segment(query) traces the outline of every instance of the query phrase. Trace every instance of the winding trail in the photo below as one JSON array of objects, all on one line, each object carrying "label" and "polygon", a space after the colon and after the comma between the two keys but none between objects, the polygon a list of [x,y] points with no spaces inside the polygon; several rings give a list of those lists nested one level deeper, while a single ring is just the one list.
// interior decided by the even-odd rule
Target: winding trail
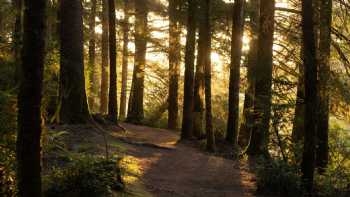
[{"label": "winding trail", "polygon": [[[137,180],[133,179],[129,180],[131,189],[130,193],[134,196],[177,197],[237,197],[254,196],[255,185],[253,176],[247,170],[247,166],[241,162],[231,160],[209,154],[202,151],[195,147],[189,142],[178,142],[180,135],[176,132],[163,129],[159,129],[122,123],[121,126],[125,128],[127,132],[113,132],[112,136],[122,142],[125,148],[124,153],[127,157],[138,163],[134,170],[137,175]],[[145,192],[139,193],[137,192],[137,187],[142,187]]]}]

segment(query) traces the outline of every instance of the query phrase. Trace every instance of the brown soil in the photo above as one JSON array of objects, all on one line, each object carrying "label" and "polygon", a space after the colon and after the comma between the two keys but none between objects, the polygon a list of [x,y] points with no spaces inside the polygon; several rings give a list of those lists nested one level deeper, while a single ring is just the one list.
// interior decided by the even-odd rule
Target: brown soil
[{"label": "brown soil", "polygon": [[[127,132],[113,132],[110,141],[117,140],[122,141],[126,149],[123,153],[127,156],[131,156],[138,162],[139,170],[139,182],[146,191],[148,196],[171,197],[233,197],[254,196],[255,185],[253,176],[248,172],[248,168],[245,163],[232,160],[206,153],[195,147],[189,142],[178,142],[180,135],[176,132],[163,129],[159,129],[142,126],[137,126],[124,123],[120,125],[125,128]],[[146,196],[146,194],[142,194],[138,196]]]}]

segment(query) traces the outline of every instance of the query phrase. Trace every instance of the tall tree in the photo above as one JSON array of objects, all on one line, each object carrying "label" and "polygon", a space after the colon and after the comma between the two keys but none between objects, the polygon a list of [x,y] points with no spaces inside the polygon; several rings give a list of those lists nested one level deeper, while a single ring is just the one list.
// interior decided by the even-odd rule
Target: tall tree
[{"label": "tall tree", "polygon": [[252,133],[251,140],[247,152],[250,155],[263,155],[267,156],[268,154],[267,146],[268,142],[269,128],[271,112],[271,99],[272,77],[272,70],[273,50],[272,52],[274,29],[274,20],[275,0],[261,0],[260,7],[260,16],[258,44],[258,57],[256,66],[255,70],[257,74],[255,75],[256,79],[255,85],[254,118],[254,125],[252,129]]},{"label": "tall tree", "polygon": [[169,14],[169,83],[168,106],[168,129],[176,129],[178,125],[178,92],[179,80],[181,57],[181,46],[180,41],[181,31],[180,25],[178,19],[179,16],[180,2],[179,0],[169,0],[169,6],[168,10]]},{"label": "tall tree", "polygon": [[46,0],[40,0],[34,1],[26,0],[24,3],[25,8],[24,12],[23,41],[21,68],[22,72],[18,97],[18,126],[16,154],[17,164],[17,177],[18,191],[17,195],[20,197],[26,197],[41,196],[41,152],[40,141],[42,128],[41,127],[41,105],[43,78],[45,42],[45,28]]},{"label": "tall tree", "polygon": [[244,0],[236,0],[234,4],[233,11],[233,19],[232,17],[233,23],[232,27],[231,48],[231,60],[230,71],[229,94],[229,110],[228,108],[229,113],[228,117],[227,126],[226,140],[235,146],[236,148],[237,144],[239,124],[239,104],[240,82],[240,70],[242,50],[242,42],[244,22],[244,16],[243,12],[244,8]]},{"label": "tall tree", "polygon": [[317,68],[316,47],[316,43],[314,27],[314,8],[313,1],[303,0],[302,3],[302,23],[304,58],[304,76],[305,98],[305,107],[304,122],[305,126],[304,145],[302,161],[301,166],[302,177],[304,186],[307,191],[311,193],[313,188],[315,153],[316,120],[317,116],[317,106],[314,104],[317,103],[317,88],[318,84],[317,77]]},{"label": "tall tree", "polygon": [[[304,132],[305,134],[304,125],[305,102],[304,104],[305,97],[304,78],[304,67],[302,62],[298,66],[299,71],[297,87],[296,103],[293,123],[292,138],[293,143],[297,146],[298,146],[303,142]],[[301,51],[300,55],[303,56],[303,49],[301,49]],[[295,151],[300,151],[296,149]]]},{"label": "tall tree", "polygon": [[83,30],[82,7],[80,0],[61,0],[60,5],[60,43],[61,47],[60,52],[60,94],[60,113],[59,122],[64,123],[72,124],[85,122],[90,118],[85,89],[85,87],[83,41]]},{"label": "tall tree", "polygon": [[129,102],[131,102],[127,120],[130,122],[140,124],[144,117],[144,109],[143,105],[144,97],[144,84],[145,72],[146,56],[148,32],[147,24],[148,22],[147,18],[148,14],[147,2],[144,0],[139,0],[135,5],[135,61],[133,77],[132,82],[132,91],[131,96]]},{"label": "tall tree", "polygon": [[115,5],[115,1],[113,0],[109,0],[108,3],[109,26],[109,42],[110,72],[109,92],[108,113],[108,117],[111,121],[116,122],[117,122],[117,115],[118,111],[117,107],[117,75],[116,54],[117,56],[116,49],[116,25],[115,27],[116,20]]},{"label": "tall tree", "polygon": [[108,0],[102,0],[102,37],[101,46],[102,44],[101,51],[102,60],[101,67],[101,80],[100,101],[100,112],[101,114],[105,114],[107,113],[108,101],[108,68],[109,60],[108,62],[109,57],[108,42],[109,37],[108,18]]},{"label": "tall tree", "polygon": [[200,1],[199,6],[200,7],[198,15],[199,15],[199,36],[198,41],[197,58],[196,67],[194,87],[193,122],[193,133],[196,138],[201,138],[203,135],[203,130],[204,108],[204,95],[205,97],[204,78],[205,56],[204,52],[206,43],[205,42],[205,37],[207,30],[205,26],[205,12],[204,10],[206,1]]},{"label": "tall tree", "polygon": [[316,156],[316,165],[322,169],[326,168],[328,163],[329,151],[328,142],[329,120],[329,89],[330,69],[330,65],[329,61],[330,57],[331,35],[332,15],[332,0],[321,0],[320,5],[320,24],[319,49],[320,56],[319,75],[319,112],[317,128],[317,136],[318,142]]},{"label": "tall tree", "polygon": [[188,12],[187,25],[186,45],[185,56],[185,73],[184,90],[183,113],[181,136],[182,139],[191,139],[193,136],[193,100],[194,94],[193,96],[194,82],[194,70],[195,48],[196,24],[196,20],[197,0],[188,0],[188,9],[187,14]]},{"label": "tall tree", "polygon": [[129,34],[130,24],[129,26],[130,8],[130,1],[128,0],[124,0],[124,19],[122,24],[123,32],[123,43],[122,72],[122,83],[120,101],[120,107],[119,118],[123,120],[126,116],[126,102],[127,96],[126,98],[127,86],[128,66],[128,57],[129,59],[128,52]]},{"label": "tall tree", "polygon": [[250,17],[249,23],[250,33],[251,37],[247,63],[247,86],[245,92],[245,97],[244,101],[243,112],[242,123],[240,127],[239,138],[238,142],[241,147],[246,147],[249,143],[252,128],[254,123],[253,114],[254,103],[255,81],[255,75],[254,70],[257,63],[257,56],[258,36],[259,30],[260,2],[259,0],[249,1],[249,19]]},{"label": "tall tree", "polygon": [[211,65],[211,34],[210,13],[210,0],[203,0],[201,0],[206,2],[204,4],[203,2],[203,7],[205,18],[205,22],[204,26],[206,27],[207,31],[204,37],[204,42],[206,43],[204,52],[205,60],[204,76],[205,80],[205,105],[206,109],[205,113],[206,119],[206,132],[207,142],[206,146],[207,150],[211,151],[215,151],[215,137],[213,129],[212,118],[211,92],[211,74],[212,70]]},{"label": "tall tree", "polygon": [[96,49],[95,51],[96,44],[95,37],[96,37],[95,33],[96,19],[95,21],[96,15],[96,0],[92,0],[90,1],[91,5],[89,20],[89,42],[88,59],[88,63],[90,71],[90,89],[89,102],[90,110],[94,110],[94,109],[96,105],[96,99],[97,85],[96,80],[97,82],[97,73],[95,65],[95,61]]},{"label": "tall tree", "polygon": [[23,0],[13,0],[13,4],[15,12],[15,18],[16,16],[13,34],[14,45],[13,48],[14,58],[16,63],[15,74],[15,82],[18,83],[19,81],[18,82],[20,75],[21,55],[20,56],[21,45],[22,41],[21,43],[22,37],[21,39],[22,31],[22,27],[23,19],[22,21],[23,4]]}]

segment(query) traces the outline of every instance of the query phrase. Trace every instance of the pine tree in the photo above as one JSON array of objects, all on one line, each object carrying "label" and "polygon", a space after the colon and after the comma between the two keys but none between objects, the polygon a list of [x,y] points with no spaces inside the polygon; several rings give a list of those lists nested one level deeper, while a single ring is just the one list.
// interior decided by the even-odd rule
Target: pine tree
[{"label": "pine tree", "polygon": [[89,20],[89,41],[88,60],[88,64],[90,71],[90,78],[89,76],[90,82],[90,87],[89,104],[90,110],[93,111],[96,105],[96,97],[95,95],[97,91],[97,85],[96,81],[97,79],[97,75],[95,64],[96,48],[95,50],[96,44],[96,37],[95,33],[96,19],[95,21],[96,13],[96,0],[91,0],[91,6]]},{"label": "pine tree", "polygon": [[90,118],[85,89],[84,62],[83,43],[83,29],[82,6],[80,0],[61,0],[60,5],[60,43],[61,47],[60,52],[60,96],[60,113],[59,122],[69,124],[84,123]]},{"label": "pine tree", "polygon": [[143,107],[144,99],[144,87],[146,56],[147,46],[148,30],[147,26],[148,21],[147,19],[148,13],[147,2],[144,0],[139,0],[135,5],[135,59],[134,64],[135,62],[132,81],[132,90],[131,97],[129,97],[130,108],[128,114],[127,121],[133,123],[140,124],[144,117],[144,105]]},{"label": "pine tree", "polygon": [[254,125],[252,129],[252,133],[251,138],[247,152],[250,155],[263,155],[267,156],[268,154],[267,146],[268,142],[269,128],[271,113],[271,100],[272,78],[272,65],[273,55],[272,48],[273,44],[274,26],[274,20],[275,0],[261,0],[260,7],[260,16],[258,44],[258,58],[256,64],[255,70],[256,76],[254,102]]},{"label": "pine tree", "polygon": [[317,97],[317,88],[318,84],[317,79],[317,68],[316,47],[316,43],[314,27],[314,23],[313,21],[315,12],[313,1],[303,0],[302,3],[302,23],[304,58],[304,77],[305,99],[305,112],[304,117],[305,123],[304,147],[301,166],[302,178],[305,189],[310,193],[312,192],[313,186],[315,162],[315,148],[316,126],[317,108],[316,104],[318,100]]},{"label": "pine tree", "polygon": [[176,129],[178,125],[178,92],[181,56],[180,34],[181,35],[180,29],[180,25],[178,19],[179,16],[180,2],[179,0],[169,0],[169,6],[168,10],[169,14],[169,79],[168,114],[168,129]]},{"label": "pine tree", "polygon": [[197,0],[188,0],[188,6],[187,31],[186,40],[185,63],[185,71],[184,92],[183,115],[181,135],[181,139],[191,139],[193,136],[193,101],[194,93],[193,95],[194,85],[194,70],[195,48],[196,22]]},{"label": "pine tree", "polygon": [[129,31],[130,27],[129,23],[130,13],[130,1],[128,0],[124,0],[124,17],[122,25],[123,31],[123,47],[122,68],[122,83],[120,101],[120,106],[119,119],[123,120],[126,116],[126,108],[127,84],[128,66],[128,62],[129,54],[128,50],[129,36]]},{"label": "pine tree", "polygon": [[115,27],[116,20],[115,5],[115,1],[113,0],[109,0],[108,3],[109,25],[109,42],[110,72],[109,92],[108,113],[108,117],[111,121],[116,123],[117,121],[117,116],[118,112],[117,105],[117,69],[116,60],[117,56],[116,47],[116,25]]},{"label": "pine tree", "polygon": [[18,191],[17,195],[20,197],[26,197],[41,196],[41,146],[40,142],[42,129],[41,126],[41,104],[43,79],[45,43],[46,13],[46,0],[31,1],[27,0],[24,3],[25,10],[24,10],[23,41],[21,71],[18,99],[18,127],[16,153],[17,167],[17,186]]},{"label": "pine tree", "polygon": [[242,42],[244,22],[244,13],[243,15],[244,7],[244,0],[238,0],[234,2],[233,15],[232,35],[231,40],[231,60],[230,71],[229,94],[229,112],[227,124],[226,140],[232,144],[236,147],[237,143],[239,127],[239,104],[240,82],[240,70],[242,50]]},{"label": "pine tree", "polygon": [[319,76],[319,113],[317,123],[317,142],[316,161],[316,165],[322,169],[326,168],[328,163],[329,157],[328,137],[329,125],[329,92],[330,70],[330,58],[331,36],[332,14],[332,0],[321,0],[320,5],[320,25],[320,32],[319,51],[320,55]]},{"label": "pine tree", "polygon": [[101,67],[101,79],[100,100],[100,112],[101,114],[105,114],[107,113],[108,103],[108,73],[109,55],[108,44],[109,32],[108,23],[109,25],[108,18],[108,0],[102,0],[102,29],[101,54],[102,58]]},{"label": "pine tree", "polygon": [[254,122],[253,115],[254,102],[255,82],[255,69],[257,62],[257,55],[258,35],[259,31],[260,1],[255,0],[248,3],[250,9],[249,16],[250,20],[249,21],[250,33],[251,37],[247,63],[247,86],[245,92],[245,97],[244,101],[243,112],[242,123],[240,127],[239,136],[238,142],[241,147],[245,147],[248,146]]}]

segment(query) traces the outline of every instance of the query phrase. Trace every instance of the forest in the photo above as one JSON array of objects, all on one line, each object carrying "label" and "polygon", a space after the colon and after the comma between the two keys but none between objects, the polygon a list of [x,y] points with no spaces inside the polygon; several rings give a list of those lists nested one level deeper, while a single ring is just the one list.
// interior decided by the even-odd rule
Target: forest
[{"label": "forest", "polygon": [[246,196],[317,197],[350,197],[350,0],[0,0],[0,197],[157,197],[242,197]]}]

